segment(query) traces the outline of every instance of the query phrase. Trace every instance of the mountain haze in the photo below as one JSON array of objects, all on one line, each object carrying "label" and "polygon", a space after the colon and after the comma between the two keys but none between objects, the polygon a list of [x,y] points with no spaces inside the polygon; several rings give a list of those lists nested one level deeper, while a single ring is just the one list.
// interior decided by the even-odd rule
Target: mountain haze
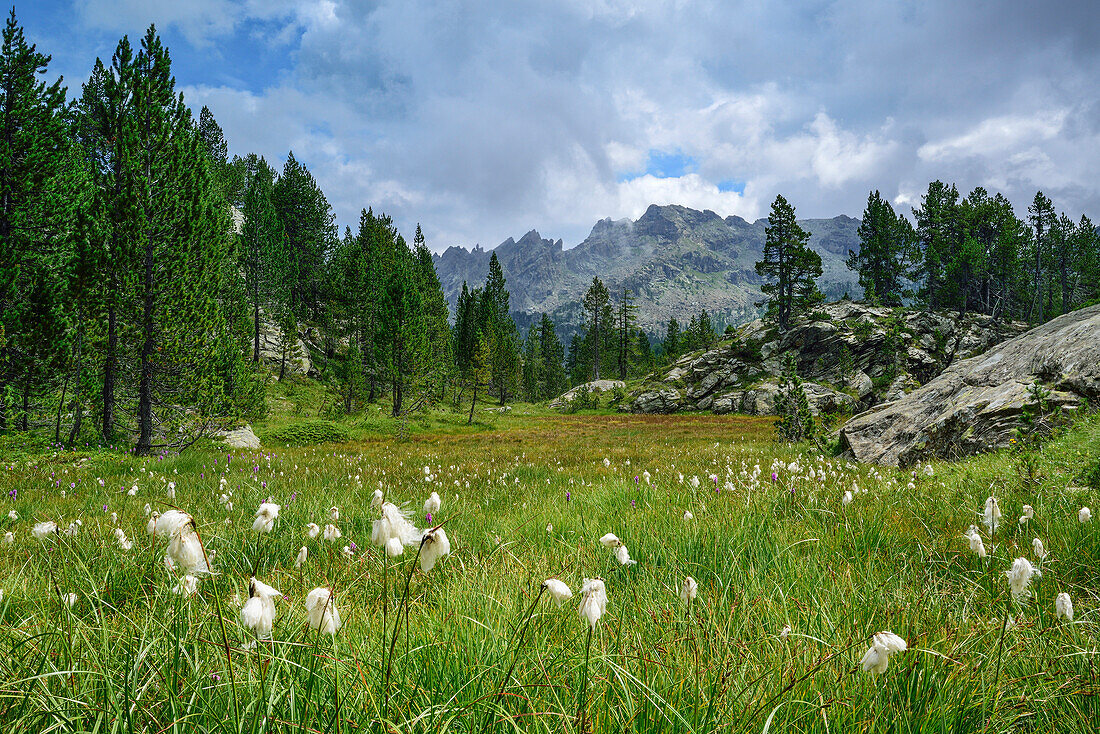
[{"label": "mountain haze", "polygon": [[[579,303],[593,276],[599,276],[617,298],[624,287],[635,293],[639,326],[651,334],[662,334],[670,317],[684,321],[705,308],[717,324],[746,322],[758,314],[753,302],[760,300],[760,279],[753,266],[762,256],[767,219],[750,222],[736,216],[723,218],[711,210],[699,211],[679,205],[651,206],[638,220],[598,220],[585,240],[572,249],[564,249],[562,240],[545,239],[533,229],[517,241],[510,237],[491,251],[476,246],[473,250],[453,246],[435,257],[435,265],[447,299],[453,308],[465,280],[471,289],[484,281],[492,251],[499,257],[511,296],[511,306],[522,329],[532,314],[550,313],[563,333],[571,333],[584,322]],[[811,233],[810,246],[821,255],[824,273],[818,284],[828,296],[859,295],[856,275],[843,264],[849,249],[858,250],[858,220],[842,215],[829,219],[800,220],[800,225]]]}]

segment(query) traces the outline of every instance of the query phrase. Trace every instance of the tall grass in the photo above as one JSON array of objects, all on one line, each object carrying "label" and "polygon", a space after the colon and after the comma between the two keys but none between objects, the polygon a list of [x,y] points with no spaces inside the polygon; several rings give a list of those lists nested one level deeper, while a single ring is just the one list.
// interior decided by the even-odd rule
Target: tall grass
[{"label": "tall grass", "polygon": [[[126,732],[575,731],[580,723],[593,731],[745,732],[776,731],[1094,731],[1100,714],[1097,650],[1100,637],[1100,526],[1076,522],[1080,505],[1100,509],[1097,490],[1070,491],[1086,459],[1100,456],[1100,418],[1089,418],[1036,453],[1038,479],[1020,471],[1015,454],[1001,453],[910,475],[819,458],[811,448],[774,445],[767,421],[694,417],[573,416],[516,420],[490,433],[426,432],[407,443],[378,442],[244,452],[206,449],[146,460],[115,454],[44,453],[0,467],[5,502],[0,523],[16,540],[0,548],[0,721],[5,732],[77,731]],[[426,575],[417,568],[415,546],[389,562],[370,543],[370,496],[380,481],[388,499],[417,512],[430,491],[439,491],[454,552]],[[193,514],[217,576],[201,579],[195,596],[172,594],[177,578],[162,565],[163,540],[150,547],[143,507],[167,508],[163,479],[177,482],[175,504]],[[252,637],[237,618],[252,574],[281,590],[273,640],[245,650]],[[1038,535],[1049,551],[1032,596],[1010,611],[1004,572]],[[1006,515],[984,562],[971,554],[962,533],[977,517],[992,486]],[[333,639],[308,630],[303,598],[314,585],[334,588],[343,626]],[[877,679],[859,669],[870,635],[888,628],[910,644]],[[582,577],[603,577],[610,602],[588,645],[588,624],[576,615]],[[284,507],[274,533],[259,539],[250,529],[254,508],[269,495]],[[339,544],[305,538],[306,523],[325,524],[332,504],[341,507]],[[80,534],[37,541],[28,532],[35,521],[53,518],[62,529],[82,518]],[[624,568],[596,541],[606,531],[621,537],[639,564]],[[576,595],[560,609],[539,594],[546,577],[562,578]],[[1069,591],[1077,612],[1073,624],[1054,619],[1057,592]],[[687,574],[699,581],[699,596],[689,608],[677,596]],[[114,543],[111,511],[135,546],[124,552]],[[1036,516],[1025,528],[1014,522],[1024,502],[1035,506]],[[223,474],[235,505],[230,513],[217,501]],[[842,509],[840,496],[854,483],[867,490]],[[293,561],[303,543],[310,555],[301,573]],[[80,596],[72,609],[61,602],[67,592]]]}]

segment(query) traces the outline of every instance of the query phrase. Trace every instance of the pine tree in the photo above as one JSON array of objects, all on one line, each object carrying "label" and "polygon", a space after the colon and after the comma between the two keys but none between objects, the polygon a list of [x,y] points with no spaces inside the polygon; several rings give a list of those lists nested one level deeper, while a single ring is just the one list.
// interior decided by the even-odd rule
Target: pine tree
[{"label": "pine tree", "polygon": [[620,297],[619,305],[616,311],[616,321],[617,339],[616,360],[619,379],[624,381],[628,378],[634,353],[634,326],[638,309],[631,291],[624,287]]},{"label": "pine tree", "polygon": [[767,306],[766,315],[775,320],[781,330],[786,330],[794,317],[821,301],[823,297],[816,285],[816,278],[822,274],[821,256],[808,247],[809,234],[797,224],[794,208],[780,195],[774,200],[765,231],[764,259],[756,263],[756,273],[768,281],[760,287],[767,299],[758,304]]},{"label": "pine tree", "polygon": [[0,55],[0,335],[0,430],[8,427],[7,410],[16,386],[21,395],[20,428],[29,429],[32,397],[49,374],[65,368],[67,327],[66,276],[72,257],[72,236],[82,196],[77,175],[78,160],[71,149],[65,115],[65,92],[60,79],[48,85],[37,78],[45,72],[50,59],[27,42],[12,10],[4,31]]},{"label": "pine tree", "polygon": [[810,409],[808,400],[797,372],[793,353],[788,353],[784,360],[784,372],[779,385],[779,392],[776,399],[776,412],[779,418],[775,425],[776,434],[780,439],[793,442],[815,438],[816,432],[816,421]]},{"label": "pine tree", "polygon": [[870,193],[858,232],[860,240],[859,252],[849,250],[846,266],[859,273],[859,285],[863,287],[866,299],[872,303],[877,302],[898,307],[909,294],[903,283],[908,274],[909,264],[914,247],[914,233],[906,218],[897,216],[889,202],[877,190]]},{"label": "pine tree", "polygon": [[540,391],[541,397],[545,399],[555,397],[566,391],[567,386],[566,372],[563,365],[565,357],[563,345],[557,336],[554,323],[547,314],[543,312],[539,325]]},{"label": "pine tree", "polygon": [[604,311],[609,302],[610,296],[607,288],[598,277],[594,277],[592,283],[582,299],[582,304],[587,314],[587,324],[593,350],[592,357],[592,379],[600,380],[600,367],[601,326],[603,325]]},{"label": "pine tree", "polygon": [[717,339],[717,336],[707,310],[703,309],[698,316],[696,328],[697,338],[698,343],[701,348],[706,349],[712,348]]},{"label": "pine tree", "polygon": [[916,275],[924,281],[920,294],[929,311],[941,306],[946,299],[943,292],[948,282],[948,264],[952,255],[961,244],[960,225],[958,213],[958,192],[955,186],[949,186],[938,180],[930,183],[927,191],[922,200],[921,208],[914,210],[917,226],[919,255],[917,261]]},{"label": "pine tree", "polygon": [[669,319],[665,338],[663,342],[663,350],[666,357],[669,361],[675,360],[682,352],[681,337],[681,333],[679,325],[676,318]]},{"label": "pine tree", "polygon": [[436,388],[442,391],[445,387],[452,359],[448,308],[431,253],[427,248],[421,228],[418,223],[414,239],[414,254],[416,261],[417,277],[423,305],[423,317],[427,349],[425,375],[427,376],[426,395],[433,395]]},{"label": "pine tree", "polygon": [[1029,214],[1028,220],[1033,229],[1031,260],[1031,303],[1027,317],[1034,323],[1042,323],[1044,316],[1044,297],[1046,288],[1045,263],[1049,258],[1051,231],[1058,225],[1052,201],[1039,190],[1028,210]]},{"label": "pine tree", "polygon": [[292,281],[290,302],[296,316],[302,318],[320,318],[325,293],[322,278],[325,271],[324,265],[329,256],[337,235],[330,205],[308,169],[296,159],[291,151],[273,191],[273,202],[285,235],[285,241],[288,251],[285,260],[289,263]]},{"label": "pine tree", "polygon": [[252,312],[253,341],[252,358],[257,363],[260,358],[260,339],[262,316],[265,312],[284,324],[287,319],[285,312],[289,310],[289,264],[286,260],[287,251],[284,245],[284,235],[273,201],[275,172],[262,157],[250,155],[242,213],[244,218],[239,244],[241,270],[244,274],[245,288]]},{"label": "pine tree", "polygon": [[139,434],[135,452],[140,455],[151,452],[157,427],[180,429],[166,435],[201,435],[221,419],[255,408],[258,393],[242,366],[244,344],[237,342],[218,297],[223,294],[222,265],[231,254],[228,209],[190,113],[175,92],[169,56],[154,28],[150,26],[134,64],[132,114],[134,130],[130,155],[136,164],[134,215],[138,260],[134,276],[139,306],[135,325],[139,334],[137,419]]},{"label": "pine tree", "polygon": [[108,68],[97,58],[89,81],[85,84],[79,105],[76,128],[78,139],[89,160],[88,170],[95,190],[94,204],[101,242],[97,248],[101,287],[100,299],[106,324],[102,354],[101,416],[100,429],[103,441],[112,441],[116,431],[117,384],[120,378],[120,363],[122,323],[131,319],[133,283],[132,278],[137,269],[136,194],[137,161],[130,155],[136,130],[135,118],[132,113],[134,64],[133,51],[127,38],[123,37],[118,44]]}]

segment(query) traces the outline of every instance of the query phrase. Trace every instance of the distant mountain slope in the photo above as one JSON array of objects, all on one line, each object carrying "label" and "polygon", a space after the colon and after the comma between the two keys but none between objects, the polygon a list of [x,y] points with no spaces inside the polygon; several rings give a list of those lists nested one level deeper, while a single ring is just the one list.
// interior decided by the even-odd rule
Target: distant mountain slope
[{"label": "distant mountain slope", "polygon": [[[593,276],[599,276],[616,295],[626,286],[636,294],[639,326],[652,334],[660,334],[671,317],[685,320],[705,307],[717,323],[741,323],[756,317],[754,302],[760,299],[760,280],[753,269],[764,245],[766,218],[750,223],[736,216],[723,218],[711,211],[699,211],[678,205],[651,206],[637,221],[601,219],[579,246],[565,251],[561,240],[547,240],[533,229],[517,241],[510,238],[496,248],[511,294],[511,304],[522,327],[530,318],[524,316],[548,311],[566,334],[576,330],[582,319],[579,302]],[[830,219],[800,220],[800,224],[811,233],[810,246],[822,256],[824,273],[818,284],[828,296],[859,295],[856,276],[843,264],[849,249],[858,250],[858,220],[843,215]],[[447,299],[453,307],[464,280],[473,288],[485,281],[491,250],[451,247],[434,260]]]}]

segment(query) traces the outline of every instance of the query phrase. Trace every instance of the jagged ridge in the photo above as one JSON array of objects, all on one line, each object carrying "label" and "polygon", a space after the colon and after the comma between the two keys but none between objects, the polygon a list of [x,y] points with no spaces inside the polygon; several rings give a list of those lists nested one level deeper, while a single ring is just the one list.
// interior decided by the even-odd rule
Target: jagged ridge
[{"label": "jagged ridge", "polygon": [[[534,229],[518,240],[508,238],[495,249],[508,282],[512,307],[524,322],[523,315],[549,312],[566,334],[581,323],[579,301],[593,276],[599,276],[615,292],[626,286],[637,296],[639,326],[652,334],[662,333],[669,318],[685,318],[705,307],[718,323],[741,323],[756,317],[754,302],[760,299],[760,280],[753,269],[764,245],[766,218],[751,223],[737,216],[723,218],[711,210],[699,211],[679,205],[651,206],[637,221],[600,219],[585,240],[575,248],[564,249],[562,241],[545,239]],[[828,296],[836,298],[846,292],[859,296],[856,276],[843,264],[849,249],[858,250],[858,220],[842,215],[834,218],[800,220],[800,224],[811,233],[810,246],[822,256],[824,273],[819,283]],[[434,260],[447,299],[453,307],[464,280],[473,287],[484,281],[491,251],[450,247]]]}]

